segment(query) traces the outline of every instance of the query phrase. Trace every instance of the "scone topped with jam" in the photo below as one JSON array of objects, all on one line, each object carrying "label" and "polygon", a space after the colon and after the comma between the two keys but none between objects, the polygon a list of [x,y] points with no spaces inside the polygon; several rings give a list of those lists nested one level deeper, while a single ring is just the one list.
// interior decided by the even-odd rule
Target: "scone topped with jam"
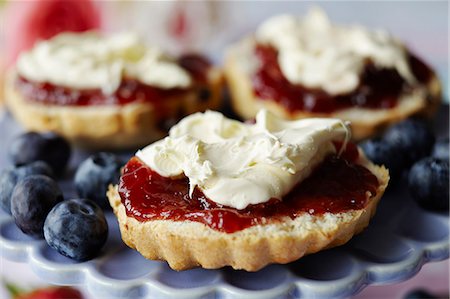
[{"label": "scone topped with jam", "polygon": [[297,259],[306,254],[342,244],[366,227],[387,185],[389,178],[386,168],[373,165],[354,144],[349,143],[350,129],[339,119],[309,119],[293,121],[283,120],[268,111],[263,110],[258,113],[255,124],[243,123],[229,119],[217,112],[196,113],[183,119],[170,130],[169,136],[142,149],[125,166],[118,186],[111,187],[108,193],[109,200],[119,221],[122,238],[130,247],[135,248],[146,258],[166,260],[173,269],[181,270],[197,266],[217,268],[229,265],[236,269],[255,271],[270,263],[286,263]]},{"label": "scone topped with jam", "polygon": [[225,74],[230,88],[234,108],[239,115],[247,119],[253,118],[258,110],[264,107],[285,118],[294,119],[309,117],[333,117],[351,121],[354,140],[359,140],[371,136],[387,126],[417,113],[433,114],[441,100],[441,87],[436,75],[425,63],[409,51],[401,42],[384,31],[378,30],[371,31],[360,26],[348,26],[332,24],[324,12],[317,8],[312,8],[304,18],[291,15],[281,15],[270,18],[259,26],[255,33],[230,48],[227,54],[225,65]]},{"label": "scone topped with jam", "polygon": [[217,107],[219,99],[221,76],[204,57],[197,55],[186,55],[176,58],[165,53],[157,47],[143,44],[135,34],[124,33],[107,36],[96,32],[63,33],[49,40],[39,42],[31,50],[21,54],[14,69],[10,73],[6,89],[8,106],[16,118],[30,130],[53,130],[73,141],[92,147],[123,148],[142,145],[165,135],[169,127],[183,116],[194,112]]}]

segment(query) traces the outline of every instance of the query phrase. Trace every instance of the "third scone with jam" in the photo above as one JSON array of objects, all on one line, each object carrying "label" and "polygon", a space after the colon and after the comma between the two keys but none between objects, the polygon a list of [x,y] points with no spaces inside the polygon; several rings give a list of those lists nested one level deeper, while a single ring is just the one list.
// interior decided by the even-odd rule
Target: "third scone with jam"
[{"label": "third scone with jam", "polygon": [[229,48],[225,59],[224,72],[229,87],[234,109],[243,119],[252,119],[260,108],[265,108],[280,116],[290,119],[298,119],[310,117],[331,117],[351,121],[354,140],[360,140],[378,133],[391,124],[416,114],[433,115],[441,100],[441,85],[433,70],[411,52],[398,40],[385,31],[368,29],[355,25],[339,25],[331,23],[326,14],[318,8],[312,8],[305,17],[282,15],[272,17],[261,24],[255,32]]}]

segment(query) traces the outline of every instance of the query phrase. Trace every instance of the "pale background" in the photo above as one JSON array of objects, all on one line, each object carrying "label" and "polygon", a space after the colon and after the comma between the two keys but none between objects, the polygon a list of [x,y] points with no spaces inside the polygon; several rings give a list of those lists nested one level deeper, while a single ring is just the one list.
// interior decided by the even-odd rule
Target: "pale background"
[{"label": "pale background", "polygon": [[[150,43],[160,45],[175,53],[188,50],[196,50],[206,53],[218,63],[222,60],[223,51],[226,45],[253,31],[263,20],[272,15],[282,13],[305,14],[309,7],[316,5],[322,7],[329,15],[333,22],[345,24],[361,24],[373,28],[378,28],[387,30],[403,41],[417,54],[436,69],[445,86],[444,90],[448,100],[449,24],[449,1],[443,1],[208,1],[133,1],[103,1],[95,2],[102,16],[102,28],[107,32],[126,31],[136,31]],[[27,1],[8,1],[0,0],[0,53],[4,52],[9,41],[5,37],[8,30],[8,19],[16,19],[21,17],[16,10],[11,17],[12,7],[18,3],[25,5]],[[173,27],[181,12],[186,24],[182,36],[176,36]]]}]

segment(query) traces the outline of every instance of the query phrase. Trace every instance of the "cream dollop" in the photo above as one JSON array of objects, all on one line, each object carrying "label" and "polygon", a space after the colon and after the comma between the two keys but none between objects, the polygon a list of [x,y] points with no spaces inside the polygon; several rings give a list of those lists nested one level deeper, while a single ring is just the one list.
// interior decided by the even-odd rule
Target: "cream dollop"
[{"label": "cream dollop", "polygon": [[332,24],[325,13],[320,9],[316,7],[310,10],[306,17],[301,18],[290,15],[281,15],[270,18],[261,25],[257,31],[256,38],[258,42],[272,44],[278,51],[278,61],[281,69],[286,78],[293,84],[300,84],[312,88],[320,88],[333,95],[350,92],[358,86],[361,73],[368,58],[379,68],[395,68],[407,82],[414,83],[415,79],[410,69],[407,50],[400,42],[386,32],[379,30],[370,31],[360,26],[340,26]]},{"label": "cream dollop", "polygon": [[183,175],[189,178],[191,195],[195,186],[199,187],[208,198],[219,204],[242,210],[249,205],[263,203],[272,198],[281,198],[286,194],[298,183],[309,175],[315,166],[323,160],[325,156],[335,151],[332,141],[347,141],[350,137],[350,130],[341,120],[320,118],[291,121],[285,121],[262,109],[257,115],[255,124],[248,124],[226,118],[221,113],[209,111],[188,116],[171,129],[168,137],[152,144],[137,152],[136,156],[156,172],[165,177],[177,177]]},{"label": "cream dollop", "polygon": [[148,85],[166,89],[179,87],[181,88],[188,87],[191,83],[190,75],[171,58],[164,54],[160,49],[144,45],[134,33],[124,33],[108,36],[104,36],[99,33],[91,31],[83,33],[62,33],[49,40],[39,42],[30,50],[21,54],[17,63],[17,69],[19,74],[27,79],[38,82],[45,82],[76,89],[100,89],[105,93],[110,94],[117,90],[124,76],[128,76]]}]

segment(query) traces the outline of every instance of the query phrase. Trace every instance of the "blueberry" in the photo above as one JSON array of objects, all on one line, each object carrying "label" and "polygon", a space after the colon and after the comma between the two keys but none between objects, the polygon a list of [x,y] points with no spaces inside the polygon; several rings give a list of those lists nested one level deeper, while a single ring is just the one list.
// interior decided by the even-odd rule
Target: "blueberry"
[{"label": "blueberry", "polygon": [[390,175],[392,179],[398,178],[401,174],[404,168],[406,162],[404,155],[400,149],[386,142],[381,138],[375,138],[367,141],[361,144],[361,147],[365,153],[368,159],[378,165],[384,165],[389,171]]},{"label": "blueberry", "polygon": [[70,199],[60,203],[53,208],[48,215],[44,225],[44,235],[46,240],[49,245],[63,255],[79,261],[84,261],[92,258],[96,256],[106,241],[108,233],[108,228],[106,220],[102,210],[95,202],[85,199]]},{"label": "blueberry", "polygon": [[447,137],[448,138],[441,139],[437,141],[434,145],[432,153],[433,156],[438,158],[445,159],[449,159],[449,138]]},{"label": "blueberry", "polygon": [[71,154],[71,149],[69,143],[62,137],[51,132],[45,133],[28,132],[18,136],[11,142],[9,149],[9,154],[14,164],[18,166],[28,164],[35,161],[40,160],[47,162],[53,170],[55,174],[60,175],[64,172]]},{"label": "blueberry", "polygon": [[11,214],[11,196],[16,185],[18,180],[17,176],[13,169],[8,169],[3,171],[0,175],[0,203],[2,210],[3,210],[8,213]]},{"label": "blueberry", "polygon": [[30,175],[17,183],[13,191],[11,198],[11,211],[17,225],[23,232],[36,238],[40,238],[43,237],[43,227],[45,219],[47,215],[54,205],[63,200],[63,196],[61,191],[56,182],[52,179],[44,175]]},{"label": "blueberry", "polygon": [[406,167],[410,166],[415,162],[424,157],[428,156],[431,152],[435,139],[434,135],[431,130],[424,121],[417,119],[409,119],[394,125],[386,131],[383,137],[384,141],[388,143],[393,147],[398,147],[401,151],[403,156],[405,157]]},{"label": "blueberry", "polygon": [[433,295],[432,295],[426,291],[421,289],[417,289],[419,290],[414,290],[406,294],[404,298],[407,299],[430,299],[439,298]]},{"label": "blueberry", "polygon": [[16,172],[19,178],[21,179],[34,174],[40,174],[45,175],[52,178],[54,177],[53,171],[49,164],[43,161],[38,161],[32,162],[29,164],[22,166],[16,168]]},{"label": "blueberry", "polygon": [[13,168],[4,170],[0,175],[0,207],[7,213],[11,214],[11,197],[14,188],[19,181],[26,177],[30,175],[39,174],[46,175],[52,178],[53,173],[49,165],[42,161],[37,161],[30,164],[20,167]]},{"label": "blueberry", "polygon": [[414,164],[409,173],[409,190],[412,197],[424,208],[430,210],[445,211],[449,211],[449,160],[431,157],[427,157]]},{"label": "blueberry", "polygon": [[115,155],[111,153],[102,152],[91,156],[80,165],[75,175],[75,185],[77,192],[80,197],[90,199],[96,202],[100,207],[105,208],[109,206],[106,195],[107,189],[110,184],[115,184],[118,182],[120,175],[120,170],[122,163],[120,159]]}]

